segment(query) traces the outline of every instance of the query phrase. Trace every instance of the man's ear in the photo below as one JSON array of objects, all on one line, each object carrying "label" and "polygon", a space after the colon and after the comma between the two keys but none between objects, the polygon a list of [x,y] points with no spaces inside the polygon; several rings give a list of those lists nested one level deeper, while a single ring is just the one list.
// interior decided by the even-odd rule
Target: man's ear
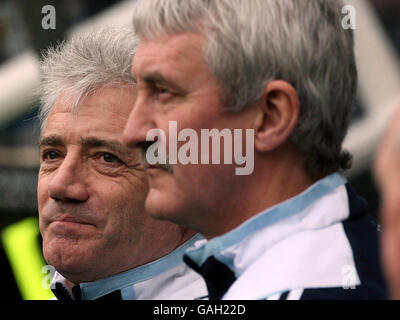
[{"label": "man's ear", "polygon": [[277,80],[271,82],[266,86],[262,98],[257,105],[258,105],[255,132],[255,147],[258,152],[268,152],[275,149],[287,140],[297,124],[300,110],[299,99],[296,90],[288,82]]}]

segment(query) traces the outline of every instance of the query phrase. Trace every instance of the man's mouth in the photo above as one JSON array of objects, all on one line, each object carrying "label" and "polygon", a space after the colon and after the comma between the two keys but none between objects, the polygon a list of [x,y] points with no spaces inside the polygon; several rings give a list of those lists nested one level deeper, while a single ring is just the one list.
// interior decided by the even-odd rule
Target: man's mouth
[{"label": "man's mouth", "polygon": [[57,222],[70,223],[87,225],[91,225],[91,223],[77,217],[76,217],[69,215],[64,215],[64,214],[54,218],[52,222]]}]

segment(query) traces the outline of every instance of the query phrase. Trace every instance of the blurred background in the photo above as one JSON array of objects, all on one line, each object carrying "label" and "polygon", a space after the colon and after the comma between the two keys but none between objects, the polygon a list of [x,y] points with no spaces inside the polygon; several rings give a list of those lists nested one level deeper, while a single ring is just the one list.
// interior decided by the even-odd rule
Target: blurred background
[{"label": "blurred background", "polygon": [[[33,95],[39,81],[38,64],[41,51],[51,44],[59,42],[80,30],[98,25],[130,25],[132,0],[0,0],[0,226],[1,238],[0,261],[3,278],[10,279],[8,286],[14,288],[9,296],[26,299],[38,299],[52,296],[41,295],[30,288],[24,288],[22,284],[24,276],[18,266],[24,258],[23,254],[26,243],[30,243],[29,252],[35,250],[40,253],[40,236],[37,230],[37,220],[28,220],[37,216],[36,187],[39,162],[37,143],[39,135],[39,128],[37,116],[38,103]],[[346,175],[362,196],[369,201],[371,215],[378,218],[379,196],[371,174],[371,164],[375,150],[395,101],[400,98],[400,0],[346,0],[346,4],[353,5],[356,9],[356,50],[360,81],[358,101],[345,145],[354,155],[354,166]],[[46,5],[51,5],[55,8],[56,18],[56,28],[44,30],[42,26],[42,20],[49,12],[42,13],[42,8]],[[23,239],[18,234],[27,235],[29,227],[35,240]],[[46,263],[36,254],[36,268]],[[20,224],[21,221],[32,221],[32,224]]]}]

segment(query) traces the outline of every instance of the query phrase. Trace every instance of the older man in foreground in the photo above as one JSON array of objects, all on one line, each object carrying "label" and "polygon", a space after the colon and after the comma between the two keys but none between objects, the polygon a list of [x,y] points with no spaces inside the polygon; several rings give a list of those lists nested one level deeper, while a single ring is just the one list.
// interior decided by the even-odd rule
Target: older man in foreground
[{"label": "older man in foreground", "polygon": [[41,113],[42,129],[39,145],[41,161],[38,186],[39,220],[43,243],[44,257],[57,271],[53,279],[53,292],[58,299],[77,300],[112,299],[192,299],[207,295],[202,278],[182,263],[183,252],[199,238],[194,232],[168,222],[155,221],[145,212],[144,203],[148,189],[145,173],[140,163],[138,151],[124,146],[122,142],[123,129],[136,98],[135,84],[129,73],[131,61],[137,45],[137,38],[130,30],[111,28],[75,36],[68,42],[48,51],[41,65],[42,77],[41,91],[42,103]]},{"label": "older man in foreground", "polygon": [[184,260],[206,280],[210,299],[386,299],[386,290],[379,264],[377,227],[368,215],[365,201],[358,196],[341,174],[351,163],[351,156],[341,148],[347,131],[357,87],[357,73],[353,49],[353,32],[342,27],[342,2],[335,0],[214,0],[137,0],[134,13],[134,28],[141,40],[133,64],[132,73],[138,84],[137,99],[125,129],[124,140],[131,147],[140,147],[145,157],[150,189],[146,201],[146,208],[155,218],[172,221],[198,231],[208,239],[186,253]]}]

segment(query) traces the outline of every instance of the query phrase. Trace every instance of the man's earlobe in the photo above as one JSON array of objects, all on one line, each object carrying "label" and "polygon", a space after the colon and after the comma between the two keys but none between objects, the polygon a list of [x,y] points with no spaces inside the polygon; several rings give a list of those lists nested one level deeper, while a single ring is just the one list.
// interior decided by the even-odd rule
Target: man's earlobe
[{"label": "man's earlobe", "polygon": [[258,105],[259,109],[256,122],[255,135],[255,147],[258,152],[268,152],[275,149],[287,141],[297,124],[300,111],[300,104],[296,90],[288,82],[277,80],[269,83],[266,87],[263,96]]}]

